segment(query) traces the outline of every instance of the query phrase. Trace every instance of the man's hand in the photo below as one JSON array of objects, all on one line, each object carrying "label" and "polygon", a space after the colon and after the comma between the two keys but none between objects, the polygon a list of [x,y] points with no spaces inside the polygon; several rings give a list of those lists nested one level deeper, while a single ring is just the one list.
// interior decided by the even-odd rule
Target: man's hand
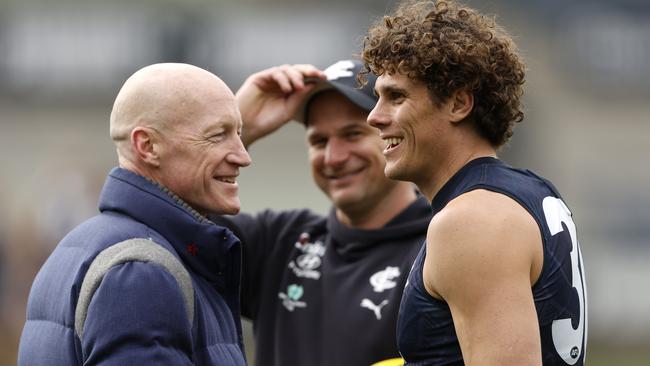
[{"label": "man's hand", "polygon": [[306,96],[316,86],[305,82],[306,78],[326,79],[325,74],[312,65],[301,64],[299,65],[286,65],[275,67],[258,72],[248,77],[236,94],[236,98],[243,121],[242,141],[246,147],[255,141],[273,132],[289,121],[294,115],[297,108]]}]

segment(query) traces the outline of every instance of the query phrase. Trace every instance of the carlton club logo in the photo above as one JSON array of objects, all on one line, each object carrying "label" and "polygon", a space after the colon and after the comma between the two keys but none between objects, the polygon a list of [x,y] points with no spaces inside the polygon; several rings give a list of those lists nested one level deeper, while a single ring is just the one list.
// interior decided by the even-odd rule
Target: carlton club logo
[{"label": "carlton club logo", "polygon": [[370,284],[373,288],[374,292],[380,293],[386,290],[394,288],[398,284],[393,280],[400,276],[400,272],[399,267],[392,266],[388,266],[383,270],[379,271],[372,275],[369,279]]},{"label": "carlton club logo", "polygon": [[[398,278],[401,274],[399,267],[395,266],[386,266],[386,268],[377,272],[370,276],[369,282],[372,287],[374,292],[379,293],[396,287],[397,283],[394,279]],[[383,299],[380,303],[376,304],[371,300],[367,298],[363,298],[360,304],[360,306],[373,312],[377,320],[381,320],[382,316],[381,309],[389,303],[389,299]]]}]

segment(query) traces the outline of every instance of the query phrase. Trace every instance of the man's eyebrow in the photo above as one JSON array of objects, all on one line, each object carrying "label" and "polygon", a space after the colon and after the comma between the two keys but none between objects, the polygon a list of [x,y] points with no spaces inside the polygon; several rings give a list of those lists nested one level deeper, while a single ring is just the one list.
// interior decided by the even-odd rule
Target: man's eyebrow
[{"label": "man's eyebrow", "polygon": [[369,127],[364,121],[363,123],[357,122],[351,122],[338,129],[338,131],[345,132],[346,132],[350,130],[356,130],[356,129]]},{"label": "man's eyebrow", "polygon": [[208,128],[202,131],[201,132],[201,136],[205,137],[206,138],[220,133],[224,130],[223,127],[216,127],[212,128]]},{"label": "man's eyebrow", "polygon": [[388,85],[383,85],[379,87],[375,87],[374,89],[374,93],[378,96],[379,92],[381,92],[385,94],[390,93],[392,93],[407,94],[407,90],[394,84],[386,84]]},{"label": "man's eyebrow", "polygon": [[230,128],[238,129],[237,123],[233,122],[232,123],[222,119],[220,119],[214,124],[208,126],[201,129],[201,135],[208,136],[220,133]]}]

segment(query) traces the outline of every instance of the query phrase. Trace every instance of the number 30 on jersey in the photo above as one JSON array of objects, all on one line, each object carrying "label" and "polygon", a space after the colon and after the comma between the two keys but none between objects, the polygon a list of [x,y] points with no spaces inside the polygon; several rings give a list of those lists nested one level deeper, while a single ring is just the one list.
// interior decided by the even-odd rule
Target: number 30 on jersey
[{"label": "number 30 on jersey", "polygon": [[571,212],[561,199],[553,197],[546,197],[543,201],[543,208],[548,227],[552,236],[556,235],[564,230],[562,224],[564,224],[569,232],[571,243],[571,250],[570,254],[572,282],[573,287],[577,293],[579,302],[579,316],[577,329],[574,329],[571,318],[559,319],[553,321],[552,326],[552,337],[555,348],[562,359],[569,365],[574,365],[585,351],[585,340],[587,332],[587,319],[586,312],[587,308],[586,297],[586,291],[584,279],[584,271],[582,257],[577,238],[575,225],[571,217]]}]

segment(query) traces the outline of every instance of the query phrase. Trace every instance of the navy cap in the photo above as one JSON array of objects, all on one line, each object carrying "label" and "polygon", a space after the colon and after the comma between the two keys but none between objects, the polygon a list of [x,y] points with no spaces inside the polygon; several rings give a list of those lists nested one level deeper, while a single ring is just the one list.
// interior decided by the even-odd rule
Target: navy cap
[{"label": "navy cap", "polygon": [[329,90],[335,90],[339,92],[356,105],[369,112],[374,108],[377,102],[377,98],[374,93],[374,88],[376,80],[376,76],[371,73],[366,74],[367,83],[361,88],[356,79],[357,75],[363,68],[363,64],[357,60],[343,60],[335,63],[324,70],[327,80],[319,79],[309,79],[305,82],[314,82],[318,85],[306,96],[294,115],[295,120],[305,124],[306,114],[308,106],[315,96],[320,93]]}]

